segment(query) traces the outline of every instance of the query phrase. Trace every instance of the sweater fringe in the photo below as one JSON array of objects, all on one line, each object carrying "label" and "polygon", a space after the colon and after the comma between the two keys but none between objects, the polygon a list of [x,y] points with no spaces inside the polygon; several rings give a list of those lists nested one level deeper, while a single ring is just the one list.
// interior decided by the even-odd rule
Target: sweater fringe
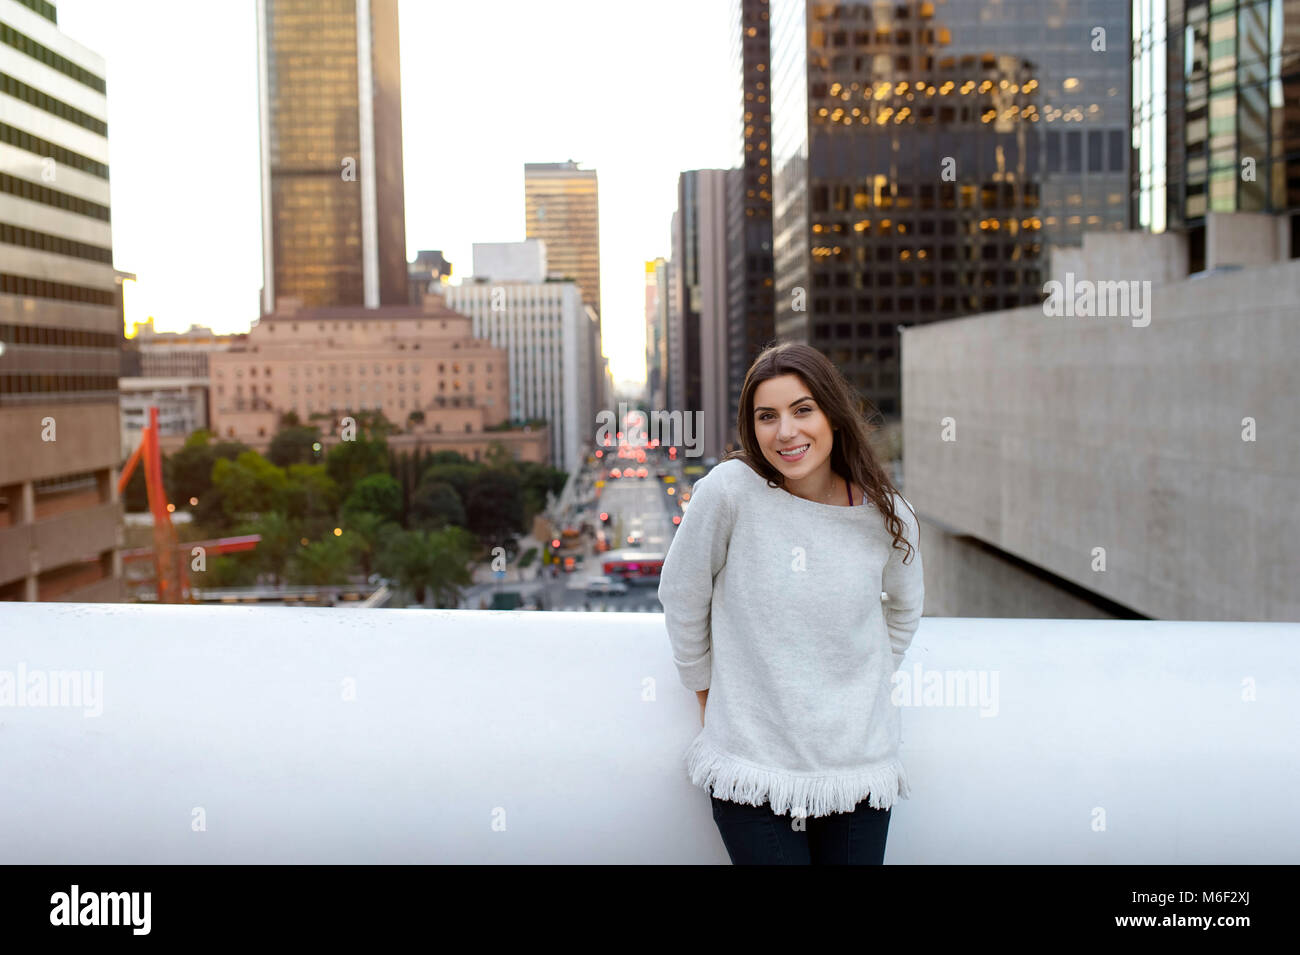
[{"label": "sweater fringe", "polygon": [[835,813],[852,812],[865,797],[874,809],[891,809],[896,798],[910,799],[910,789],[902,761],[896,757],[884,763],[856,772],[808,775],[765,769],[731,757],[713,748],[705,739],[703,731],[690,743],[685,755],[687,771],[693,784],[704,788],[717,798],[757,806],[767,802],[775,814],[796,817],[818,817]]}]

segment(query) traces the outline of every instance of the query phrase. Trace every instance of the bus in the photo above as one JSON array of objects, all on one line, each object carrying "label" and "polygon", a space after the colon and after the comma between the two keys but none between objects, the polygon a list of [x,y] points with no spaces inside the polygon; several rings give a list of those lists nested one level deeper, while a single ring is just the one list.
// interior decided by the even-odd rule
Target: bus
[{"label": "bus", "polygon": [[651,553],[634,549],[608,552],[602,556],[601,563],[603,573],[609,577],[631,583],[645,581],[654,583],[659,580],[665,555],[661,553]]}]

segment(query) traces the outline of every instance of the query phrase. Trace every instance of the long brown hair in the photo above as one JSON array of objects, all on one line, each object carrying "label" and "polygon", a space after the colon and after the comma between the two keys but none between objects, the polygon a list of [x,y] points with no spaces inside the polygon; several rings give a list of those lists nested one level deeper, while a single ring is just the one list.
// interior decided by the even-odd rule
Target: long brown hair
[{"label": "long brown hair", "polygon": [[[880,429],[869,424],[864,414],[865,401],[858,397],[853,387],[830,361],[818,350],[804,343],[786,342],[769,345],[755,358],[745,377],[740,398],[737,425],[742,447],[726,453],[722,460],[739,458],[768,481],[769,486],[785,488],[785,476],[768,462],[758,443],[753,415],[754,393],[763,381],[786,374],[798,375],[809,388],[811,395],[834,429],[829,463],[836,474],[865,489],[867,496],[885,518],[886,527],[893,537],[892,548],[906,543],[908,553],[904,563],[914,550],[904,535],[904,525],[893,507],[893,495],[897,490],[872,451],[868,436]],[[919,522],[917,518],[917,532],[919,545]]]}]

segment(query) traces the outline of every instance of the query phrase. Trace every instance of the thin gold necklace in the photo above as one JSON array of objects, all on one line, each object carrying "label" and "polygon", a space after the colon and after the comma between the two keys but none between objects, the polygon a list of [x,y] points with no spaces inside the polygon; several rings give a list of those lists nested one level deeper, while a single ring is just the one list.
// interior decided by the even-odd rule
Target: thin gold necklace
[{"label": "thin gold necklace", "polygon": [[[816,503],[831,504],[837,493],[839,487],[833,487],[831,491],[823,499],[814,501]],[[845,480],[846,488],[848,484],[847,480]],[[851,491],[847,493],[851,495]]]}]

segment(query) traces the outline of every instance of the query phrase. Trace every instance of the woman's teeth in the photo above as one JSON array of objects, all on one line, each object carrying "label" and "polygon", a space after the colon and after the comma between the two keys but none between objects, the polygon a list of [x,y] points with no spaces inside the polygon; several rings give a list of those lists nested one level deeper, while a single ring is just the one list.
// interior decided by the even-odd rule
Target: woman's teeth
[{"label": "woman's teeth", "polygon": [[810,445],[806,444],[790,452],[780,451],[778,453],[787,458],[797,458],[807,451]]}]

